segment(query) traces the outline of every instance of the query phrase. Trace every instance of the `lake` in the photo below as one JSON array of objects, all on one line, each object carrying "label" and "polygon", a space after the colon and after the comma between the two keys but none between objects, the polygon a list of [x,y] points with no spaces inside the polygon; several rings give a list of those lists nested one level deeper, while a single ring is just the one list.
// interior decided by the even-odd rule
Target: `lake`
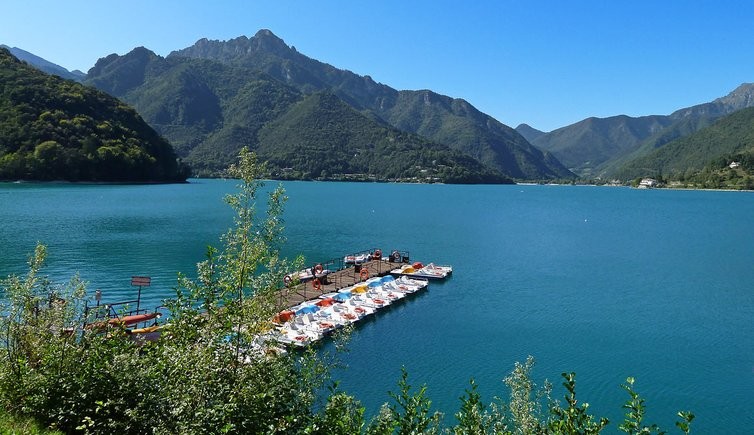
[{"label": "lake", "polygon": [[[509,394],[501,380],[530,354],[537,360],[532,379],[540,386],[546,378],[555,384],[554,397],[563,397],[560,372],[576,371],[578,399],[589,402],[592,414],[611,418],[607,433],[616,433],[628,395],[619,387],[629,375],[636,378],[635,388],[646,400],[649,422],[656,422],[673,434],[678,410],[692,410],[697,416],[692,428],[698,433],[752,433],[754,415],[749,406],[754,397],[754,194],[746,192],[679,191],[577,186],[483,186],[286,182],[286,256],[303,254],[310,263],[369,248],[408,250],[412,260],[454,265],[452,278],[356,327],[342,360],[348,367],[335,373],[341,388],[357,396],[372,415],[394,390],[404,365],[412,385],[428,384],[427,395],[449,424],[471,376],[486,401]],[[232,223],[232,213],[221,198],[236,189],[233,180],[192,180],[189,184],[153,185],[0,184],[0,275],[25,272],[25,262],[38,240],[49,246],[48,275],[62,282],[78,271],[91,290],[102,289],[104,302],[134,298],[131,275],[151,275],[153,285],[143,291],[142,305],[155,306],[171,295],[178,271],[192,276],[208,245],[219,246],[219,237]]]}]

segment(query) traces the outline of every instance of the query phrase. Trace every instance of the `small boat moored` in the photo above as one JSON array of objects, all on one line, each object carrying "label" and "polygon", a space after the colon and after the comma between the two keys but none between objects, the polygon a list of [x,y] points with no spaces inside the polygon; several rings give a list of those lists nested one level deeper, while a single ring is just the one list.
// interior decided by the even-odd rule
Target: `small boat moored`
[{"label": "small boat moored", "polygon": [[[330,271],[318,264],[314,268],[300,272],[298,276],[291,274],[284,279],[288,292],[296,288],[304,292],[295,294],[305,297],[303,301],[296,299],[298,303],[278,313],[273,320],[275,332],[269,336],[281,344],[301,348],[317,342],[337,329],[355,323],[428,287],[429,279],[443,279],[452,273],[452,266],[439,266],[432,263],[425,265],[418,262],[409,265],[409,252],[393,251],[384,257],[381,250],[376,248],[344,256],[339,270]],[[307,286],[296,287],[299,283],[310,280],[316,284],[322,284],[319,274],[330,274],[329,280],[327,292],[323,291],[323,285],[315,285],[315,298],[311,299],[306,296]],[[337,264],[338,260],[319,263],[323,265]],[[392,269],[399,264],[403,267]]]},{"label": "small boat moored", "polygon": [[416,262],[411,265],[405,265],[390,272],[392,275],[399,276],[405,276],[413,278],[419,278],[439,280],[447,278],[452,272],[452,266],[440,266],[430,263],[425,266],[421,263]]}]

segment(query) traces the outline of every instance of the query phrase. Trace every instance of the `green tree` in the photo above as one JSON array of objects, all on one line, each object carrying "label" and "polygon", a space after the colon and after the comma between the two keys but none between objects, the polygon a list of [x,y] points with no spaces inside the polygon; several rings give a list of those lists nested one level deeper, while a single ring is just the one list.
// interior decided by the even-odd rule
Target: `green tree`
[{"label": "green tree", "polygon": [[316,393],[326,379],[327,365],[314,352],[292,355],[267,354],[260,338],[269,328],[269,321],[275,309],[274,293],[284,273],[293,266],[279,259],[277,245],[282,242],[282,211],[285,198],[281,188],[275,189],[268,199],[265,219],[254,218],[260,175],[265,169],[244,149],[232,173],[241,179],[238,193],[225,198],[236,212],[236,226],[224,234],[222,250],[208,248],[208,259],[198,266],[197,280],[180,277],[176,298],[168,302],[172,316],[160,339],[152,343],[134,342],[121,327],[83,327],[92,321],[84,316],[85,287],[77,278],[63,288],[54,285],[40,274],[47,250],[40,244],[30,262],[30,272],[25,278],[9,277],[3,286],[9,296],[1,310],[11,314],[0,319],[0,335],[4,351],[0,357],[0,404],[12,414],[30,416],[44,424],[67,432],[80,431],[95,433],[296,433],[309,425]]},{"label": "green tree", "polygon": [[483,434],[490,431],[485,418],[485,408],[482,402],[481,397],[477,390],[477,385],[472,378],[470,382],[471,389],[467,389],[464,396],[460,397],[461,403],[461,409],[454,415],[458,421],[458,425],[453,428],[454,435],[462,435]]},{"label": "green tree", "polygon": [[397,433],[401,435],[435,433],[439,432],[442,414],[435,412],[430,412],[431,402],[426,396],[426,386],[422,386],[418,391],[412,393],[412,388],[408,381],[408,372],[402,367],[401,377],[398,383],[399,392],[390,392],[389,396],[393,399],[392,403],[383,405],[378,414],[372,421],[367,430],[367,434],[382,435]]},{"label": "green tree", "polygon": [[548,422],[548,430],[552,433],[575,434],[599,434],[609,423],[608,419],[603,417],[596,421],[593,416],[588,413],[589,403],[581,403],[580,405],[576,397],[575,384],[575,372],[561,374],[565,380],[563,384],[567,391],[565,398],[568,407],[562,408],[559,404],[555,403],[550,407],[551,418]]}]

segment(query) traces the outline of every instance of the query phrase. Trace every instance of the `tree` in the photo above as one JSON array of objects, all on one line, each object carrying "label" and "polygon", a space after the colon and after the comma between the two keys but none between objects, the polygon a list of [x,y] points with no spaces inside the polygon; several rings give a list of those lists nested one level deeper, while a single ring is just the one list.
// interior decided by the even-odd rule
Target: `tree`
[{"label": "tree", "polygon": [[236,212],[235,226],[223,236],[223,249],[208,248],[207,260],[198,266],[198,279],[180,277],[175,300],[168,301],[172,316],[159,341],[141,344],[130,339],[123,327],[84,327],[92,323],[83,310],[86,295],[84,285],[77,278],[62,288],[39,275],[47,252],[40,244],[30,262],[30,272],[25,278],[11,277],[2,284],[9,296],[1,311],[12,315],[0,318],[0,336],[4,351],[0,358],[0,404],[12,414],[25,415],[65,432],[120,433],[286,433],[302,431],[312,419],[312,405],[328,371],[324,359],[311,352],[300,355],[267,355],[259,341],[275,309],[274,295],[285,271],[293,266],[278,258],[278,244],[282,242],[282,214],[285,198],[281,187],[269,194],[266,219],[255,219],[260,174],[265,170],[246,149],[230,172],[240,179],[239,192],[225,199]]}]

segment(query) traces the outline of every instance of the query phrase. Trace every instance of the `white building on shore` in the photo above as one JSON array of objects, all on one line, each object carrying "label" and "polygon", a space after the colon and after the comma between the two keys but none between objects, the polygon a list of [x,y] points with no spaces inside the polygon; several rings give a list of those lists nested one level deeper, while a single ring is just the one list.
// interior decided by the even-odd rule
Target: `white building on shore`
[{"label": "white building on shore", "polygon": [[638,186],[638,188],[643,189],[647,189],[656,187],[660,184],[657,180],[650,178],[643,178],[640,182]]}]

